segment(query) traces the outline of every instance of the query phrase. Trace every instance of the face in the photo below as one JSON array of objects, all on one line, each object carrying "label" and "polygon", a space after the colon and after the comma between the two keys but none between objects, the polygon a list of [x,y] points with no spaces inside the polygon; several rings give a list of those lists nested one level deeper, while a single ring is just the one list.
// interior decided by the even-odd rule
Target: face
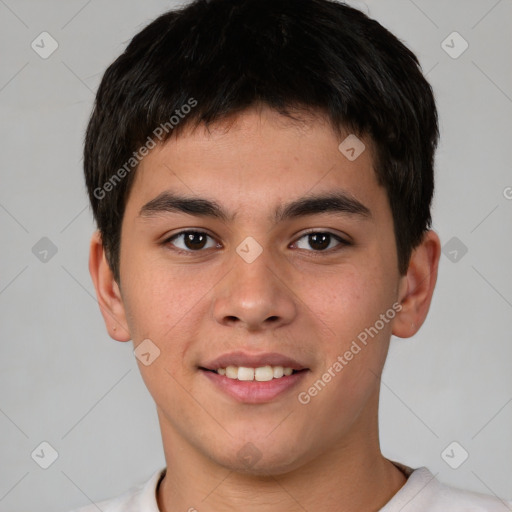
[{"label": "face", "polygon": [[[233,124],[187,132],[152,150],[138,167],[121,228],[120,283],[124,320],[136,348],[145,339],[148,365],[138,362],[144,380],[156,403],[165,444],[179,442],[221,465],[233,469],[277,474],[303,465],[325,452],[364,442],[376,426],[378,388],[397,309],[401,279],[398,270],[392,215],[385,190],[377,184],[370,141],[356,160],[350,160],[337,148],[342,141],[321,117],[301,125],[268,109],[250,110],[238,116]],[[249,379],[255,367],[257,377],[270,380],[238,380],[222,374],[228,365],[227,374]]]}]

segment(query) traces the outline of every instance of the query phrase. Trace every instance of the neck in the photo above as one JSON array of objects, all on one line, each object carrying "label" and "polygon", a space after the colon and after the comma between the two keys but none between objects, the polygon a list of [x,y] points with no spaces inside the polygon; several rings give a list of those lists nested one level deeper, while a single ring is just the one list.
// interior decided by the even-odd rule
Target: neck
[{"label": "neck", "polygon": [[247,512],[303,512],[307,510],[323,510],[327,512],[358,512],[380,510],[398,491],[406,483],[406,478],[402,472],[381,454],[378,437],[377,414],[370,418],[360,417],[349,434],[335,446],[330,447],[292,470],[281,474],[243,474],[216,463],[185,441],[161,415],[159,411],[167,468],[166,474],[159,487],[157,497],[160,512],[196,511],[201,512],[215,512],[220,510],[227,512],[243,510]]}]

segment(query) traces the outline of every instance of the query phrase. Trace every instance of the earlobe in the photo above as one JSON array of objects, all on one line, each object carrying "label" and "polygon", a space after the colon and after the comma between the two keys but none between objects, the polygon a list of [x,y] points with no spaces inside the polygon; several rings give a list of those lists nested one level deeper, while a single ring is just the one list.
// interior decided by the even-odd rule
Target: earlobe
[{"label": "earlobe", "polygon": [[398,337],[405,338],[413,336],[420,328],[424,322],[429,310],[437,278],[438,267],[441,249],[439,237],[434,231],[430,230],[425,233],[421,243],[412,253],[407,274],[401,278],[399,289],[399,301],[402,307],[394,320],[392,334]]},{"label": "earlobe", "polygon": [[131,337],[127,326],[125,310],[118,284],[115,280],[111,269],[106,258],[100,232],[96,231],[91,238],[89,260],[89,269],[94,285],[99,306],[108,332],[111,338],[121,342],[129,341]]}]

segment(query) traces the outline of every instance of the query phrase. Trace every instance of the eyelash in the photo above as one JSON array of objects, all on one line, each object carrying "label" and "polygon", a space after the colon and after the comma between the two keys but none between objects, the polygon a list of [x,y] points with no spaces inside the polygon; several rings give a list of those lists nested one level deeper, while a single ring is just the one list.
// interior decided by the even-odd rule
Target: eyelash
[{"label": "eyelash", "polygon": [[[308,252],[319,254],[326,253],[330,254],[339,250],[346,246],[350,246],[351,243],[339,236],[329,231],[315,230],[310,230],[301,235],[294,244],[296,244],[299,240],[312,234],[325,234],[329,235],[340,243],[336,248],[320,250],[308,250]],[[194,234],[205,235],[213,240],[214,237],[203,231],[197,230],[186,230],[175,234],[163,241],[162,244],[165,246],[169,245],[174,240],[184,235],[192,233]],[[203,252],[207,249],[200,249],[196,251],[192,250],[186,250],[174,247],[172,250],[180,254],[185,254],[190,255],[190,254]],[[305,250],[304,248],[299,250]]]}]

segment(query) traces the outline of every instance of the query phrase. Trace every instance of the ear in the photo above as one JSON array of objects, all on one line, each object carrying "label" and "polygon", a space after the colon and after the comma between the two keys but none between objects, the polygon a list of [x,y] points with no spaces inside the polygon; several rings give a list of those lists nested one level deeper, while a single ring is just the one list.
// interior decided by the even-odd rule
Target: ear
[{"label": "ear", "polygon": [[123,342],[129,341],[131,338],[127,325],[124,305],[122,299],[119,287],[115,280],[111,269],[106,258],[100,232],[96,231],[93,235],[90,243],[89,266],[89,270],[95,287],[98,303],[108,331],[111,338]]},{"label": "ear", "polygon": [[412,252],[407,274],[401,277],[399,288],[399,302],[402,308],[395,317],[393,324],[392,334],[401,338],[407,338],[413,336],[420,328],[424,322],[428,313],[437,279],[438,267],[441,250],[441,244],[438,236],[434,231],[430,230],[425,233],[422,243]]}]

